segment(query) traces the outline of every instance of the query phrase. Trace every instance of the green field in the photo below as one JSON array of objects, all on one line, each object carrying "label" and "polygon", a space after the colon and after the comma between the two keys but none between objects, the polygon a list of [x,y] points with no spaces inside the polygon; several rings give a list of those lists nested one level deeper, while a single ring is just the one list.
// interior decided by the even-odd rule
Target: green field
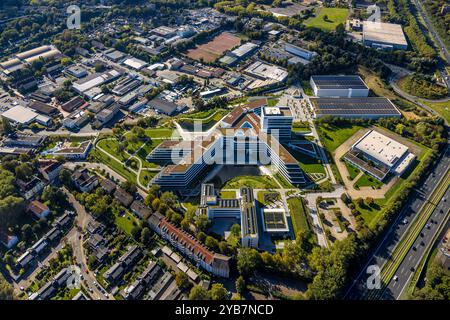
[{"label": "green field", "polygon": [[367,174],[363,174],[355,183],[354,185],[357,190],[357,186],[360,187],[366,187],[380,188],[383,184],[382,182]]},{"label": "green field", "polygon": [[347,124],[339,126],[335,126],[330,124],[322,124],[317,126],[317,130],[320,137],[321,141],[326,149],[330,152],[334,152],[337,148],[352,136],[360,129],[364,127],[357,125]]},{"label": "green field", "polygon": [[248,187],[256,189],[275,189],[279,187],[274,180],[269,176],[237,176],[227,181],[222,187],[222,189],[237,189],[243,187]]},{"label": "green field", "polygon": [[132,214],[127,211],[121,216],[117,214],[115,214],[115,222],[118,227],[128,234],[131,234],[131,231],[136,223],[136,219]]},{"label": "green field", "polygon": [[422,100],[418,100],[422,103],[428,106],[437,112],[449,123],[450,123],[450,101],[442,102],[431,102]]},{"label": "green field", "polygon": [[291,198],[287,200],[290,212],[290,214],[294,230],[295,236],[299,233],[310,231],[310,226],[307,219],[307,215],[306,210],[304,206],[302,198]]},{"label": "green field", "polygon": [[286,189],[291,189],[296,187],[289,183],[279,172],[274,175],[274,176],[278,182],[279,182],[282,187]]},{"label": "green field", "polygon": [[349,174],[349,180],[354,180],[356,177],[361,171],[357,168],[348,162],[346,161],[344,161],[346,167]]},{"label": "green field", "polygon": [[142,170],[140,176],[139,175],[139,180],[142,185],[147,186],[150,181],[157,173],[157,172],[152,171]]},{"label": "green field", "polygon": [[97,146],[104,150],[118,159],[122,161],[128,160],[129,156],[124,152],[118,152],[118,142],[117,140],[112,138],[113,139],[103,139],[98,141]]},{"label": "green field", "polygon": [[228,110],[218,109],[211,113],[212,114],[206,113],[210,110],[202,112],[189,115],[179,119],[178,122],[181,127],[186,130],[190,131],[194,130],[195,123],[195,119],[200,119],[202,126],[202,131],[207,131],[212,127],[228,113]]},{"label": "green field", "polygon": [[307,173],[321,173],[325,174],[325,169],[320,160],[307,155],[297,151],[291,148],[287,148],[287,149],[291,154],[298,162],[302,170],[306,172]]},{"label": "green field", "polygon": [[[345,8],[328,8],[322,7],[316,17],[308,19],[304,23],[306,27],[313,27],[321,29],[325,31],[333,31],[341,22],[344,26],[349,13],[349,10]],[[327,19],[324,18],[327,17]]]},{"label": "green field", "polygon": [[170,138],[175,130],[168,128],[150,128],[145,130],[145,135],[150,138]]},{"label": "green field", "polygon": [[90,154],[94,159],[96,161],[104,164],[123,177],[127,180],[134,183],[136,182],[136,174],[129,170],[122,164],[113,159],[107,155],[103,152],[97,149],[94,149]]},{"label": "green field", "polygon": [[397,84],[402,90],[410,94],[421,98],[430,99],[440,99],[446,97],[448,93],[448,89],[446,87],[440,86],[433,82],[428,78],[415,74],[411,74],[399,80]]},{"label": "green field", "polygon": [[220,191],[220,197],[223,199],[236,199],[236,191]]},{"label": "green field", "polygon": [[[267,202],[265,199],[265,195],[268,194],[274,194],[273,200],[277,200],[281,199],[281,195],[276,191],[258,191],[257,196],[257,200],[264,206],[268,205],[271,201]],[[275,195],[276,193],[276,197]]]}]

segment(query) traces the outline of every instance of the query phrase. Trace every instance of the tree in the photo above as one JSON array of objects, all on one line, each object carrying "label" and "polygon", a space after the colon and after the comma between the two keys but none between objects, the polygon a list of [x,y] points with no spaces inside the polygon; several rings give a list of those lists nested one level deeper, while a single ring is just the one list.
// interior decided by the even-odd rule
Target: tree
[{"label": "tree", "polygon": [[218,240],[213,237],[209,236],[207,236],[205,241],[205,245],[211,249],[215,251],[217,251],[219,244]]},{"label": "tree", "polygon": [[21,229],[23,238],[26,242],[30,241],[32,236],[33,236],[33,232],[31,226],[28,224],[24,224]]},{"label": "tree", "polygon": [[68,187],[72,187],[73,186],[73,182],[71,178],[71,174],[70,171],[64,168],[60,171],[59,175],[59,179],[61,183]]},{"label": "tree", "polygon": [[237,268],[240,274],[245,276],[250,274],[260,267],[262,263],[261,257],[258,251],[252,248],[243,248],[239,250],[237,257]]},{"label": "tree", "polygon": [[30,179],[33,173],[33,168],[27,163],[21,163],[20,165],[15,168],[15,172],[16,178],[27,181]]},{"label": "tree", "polygon": [[246,287],[245,281],[243,277],[241,276],[239,276],[236,281],[235,284],[237,293],[242,294],[244,291]]},{"label": "tree", "polygon": [[160,198],[161,202],[165,203],[168,207],[172,208],[176,208],[176,204],[178,203],[178,198],[173,192],[167,191],[162,193]]},{"label": "tree", "polygon": [[5,134],[9,134],[13,132],[13,129],[9,121],[6,117],[2,117],[2,132]]},{"label": "tree", "polygon": [[188,290],[191,286],[191,284],[187,275],[186,274],[186,273],[180,271],[180,272],[177,273],[175,278],[177,286],[182,290]]},{"label": "tree", "polygon": [[189,295],[189,300],[208,300],[210,299],[208,291],[202,287],[198,285],[197,285],[193,287],[192,288]]},{"label": "tree", "polygon": [[226,300],[228,295],[228,291],[224,288],[223,284],[219,283],[214,283],[212,286],[209,294],[211,298],[211,300]]},{"label": "tree", "polygon": [[367,197],[365,201],[365,202],[368,206],[372,206],[374,203],[374,199],[371,197]]},{"label": "tree", "polygon": [[160,199],[157,198],[152,201],[152,205],[151,205],[153,210],[155,211],[159,211],[158,210],[160,207]]},{"label": "tree", "polygon": [[15,299],[13,286],[8,283],[4,278],[2,274],[0,272],[0,300],[11,300]]},{"label": "tree", "polygon": [[231,230],[231,234],[237,237],[239,237],[241,232],[241,228],[239,224],[233,224],[231,227],[230,232]]},{"label": "tree", "polygon": [[151,236],[151,232],[149,228],[148,227],[144,227],[141,232],[141,236],[140,239],[142,243],[147,244],[150,242]]},{"label": "tree", "polygon": [[139,241],[141,235],[142,229],[142,227],[140,226],[134,226],[131,230],[131,234],[135,240]]}]

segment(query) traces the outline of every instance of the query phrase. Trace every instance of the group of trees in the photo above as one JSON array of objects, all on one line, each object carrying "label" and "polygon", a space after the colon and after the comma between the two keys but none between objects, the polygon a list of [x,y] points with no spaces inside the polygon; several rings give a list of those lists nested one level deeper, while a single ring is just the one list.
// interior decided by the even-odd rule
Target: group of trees
[{"label": "group of trees", "polygon": [[450,300],[450,272],[445,268],[435,259],[430,265],[427,270],[426,275],[426,282],[424,287],[420,289],[415,290],[412,297],[413,299],[422,300]]},{"label": "group of trees", "polygon": [[449,90],[445,86],[441,86],[435,83],[431,76],[428,76],[417,73],[415,73],[404,78],[399,81],[399,84],[402,89],[408,93],[418,97],[429,99],[438,99],[447,96]]},{"label": "group of trees", "polygon": [[191,290],[189,296],[189,300],[227,300],[228,298],[228,292],[221,283],[213,283],[210,290],[205,289],[199,285],[194,286]]}]

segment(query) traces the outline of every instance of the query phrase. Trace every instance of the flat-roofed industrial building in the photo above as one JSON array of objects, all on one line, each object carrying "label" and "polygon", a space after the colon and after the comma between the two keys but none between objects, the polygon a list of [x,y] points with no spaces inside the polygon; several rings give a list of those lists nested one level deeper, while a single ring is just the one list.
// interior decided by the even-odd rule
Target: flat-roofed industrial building
[{"label": "flat-roofed industrial building", "polygon": [[368,97],[369,93],[369,88],[361,78],[360,76],[356,75],[315,75],[310,77],[310,84],[314,92],[314,95],[318,97]]},{"label": "flat-roofed industrial building", "polygon": [[370,130],[352,146],[349,152],[345,155],[345,159],[363,171],[371,175],[380,180],[383,180],[390,173],[397,175],[402,175],[409,167],[416,157],[413,153],[410,152],[408,147],[393,139],[384,135],[378,131]]},{"label": "flat-roofed industrial building", "polygon": [[320,118],[326,116],[332,116],[348,118],[353,118],[374,119],[392,117],[401,117],[401,113],[393,103],[389,99],[381,97],[362,97],[358,98],[309,98],[311,108],[315,118]]}]

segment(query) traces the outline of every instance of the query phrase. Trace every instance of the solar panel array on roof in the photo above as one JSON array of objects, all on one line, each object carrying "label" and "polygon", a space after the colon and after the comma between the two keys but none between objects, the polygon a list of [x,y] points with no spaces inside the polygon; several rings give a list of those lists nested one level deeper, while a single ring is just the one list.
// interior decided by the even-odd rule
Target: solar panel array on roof
[{"label": "solar panel array on roof", "polygon": [[316,86],[320,89],[351,89],[349,88],[356,89],[369,89],[359,76],[355,75],[335,76],[336,75],[330,76],[324,75],[322,76],[311,76]]},{"label": "solar panel array on roof", "polygon": [[235,199],[219,199],[218,202],[218,206],[222,207],[223,208],[239,208],[239,200]]},{"label": "solar panel array on roof", "polygon": [[390,100],[382,97],[371,97],[367,98],[312,98],[310,99],[317,115],[333,115],[337,116],[342,115],[387,115],[398,116],[400,113]]}]

